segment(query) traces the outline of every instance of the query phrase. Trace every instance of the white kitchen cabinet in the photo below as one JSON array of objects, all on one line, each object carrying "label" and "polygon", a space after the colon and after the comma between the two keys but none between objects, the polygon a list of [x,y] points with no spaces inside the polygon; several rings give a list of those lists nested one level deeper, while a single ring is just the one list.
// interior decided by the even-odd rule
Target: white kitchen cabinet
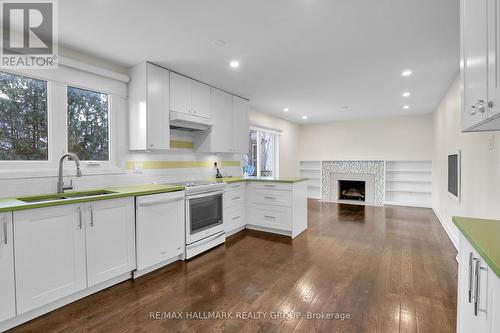
[{"label": "white kitchen cabinet", "polygon": [[135,238],[134,197],[119,199],[107,200],[85,203],[87,272],[88,286],[90,287],[111,279],[125,273],[130,272],[135,269]]},{"label": "white kitchen cabinet", "polygon": [[224,229],[227,236],[243,230],[246,224],[246,182],[239,182],[237,183],[231,183],[226,185],[223,196],[223,217]]},{"label": "white kitchen cabinet", "polygon": [[198,152],[221,153],[247,153],[249,148],[249,105],[248,101],[215,88],[212,88],[211,99],[211,107],[214,126],[208,131],[197,133],[195,137],[195,147]]},{"label": "white kitchen cabinet", "polygon": [[488,266],[474,248],[470,244],[462,234],[460,240],[458,279],[458,298],[457,321],[457,332],[461,333],[476,332],[489,332],[488,328],[489,324],[488,320],[491,316],[487,303],[488,301]]},{"label": "white kitchen cabinet", "polygon": [[169,260],[183,255],[185,243],[185,195],[184,191],[153,195],[141,196],[136,198],[136,210],[137,270],[142,271],[152,267],[157,268],[157,265],[165,263]]},{"label": "white kitchen cabinet", "polygon": [[170,149],[170,117],[169,119],[170,97],[169,78],[170,72],[163,68],[150,63],[143,63],[132,68],[130,72],[129,95],[129,150],[161,150]]},{"label": "white kitchen cabinet", "polygon": [[496,0],[461,0],[461,27],[461,72],[462,94],[462,131],[477,131],[500,130],[500,120],[499,89],[497,62],[497,50],[499,41],[499,32],[498,21],[500,17]]},{"label": "white kitchen cabinet", "polygon": [[[18,315],[47,304],[86,288],[87,284],[86,273],[85,246],[85,227],[83,219],[83,205],[64,205],[53,207],[14,212],[13,216],[14,222],[14,247],[17,311]],[[103,249],[103,254],[108,250]]]},{"label": "white kitchen cabinet", "polygon": [[210,102],[210,86],[174,72],[170,72],[170,110],[176,112],[194,115],[201,117],[211,119]]},{"label": "white kitchen cabinet", "polygon": [[487,294],[488,304],[490,316],[489,321],[489,333],[500,332],[500,279],[494,271],[490,269],[488,272],[488,284],[489,290]]},{"label": "white kitchen cabinet", "polygon": [[14,265],[14,256],[12,218],[12,213],[4,213],[0,215],[0,264],[0,322],[4,321],[13,317],[16,315],[15,296]]},{"label": "white kitchen cabinet", "polygon": [[247,207],[248,213],[247,224],[247,228],[278,233],[290,236],[294,238],[307,229],[307,181],[302,181],[291,183],[264,181],[261,182],[253,181],[247,185]]},{"label": "white kitchen cabinet", "polygon": [[233,128],[232,126],[233,134],[233,152],[238,153],[249,153],[249,101],[239,97],[233,95]]}]

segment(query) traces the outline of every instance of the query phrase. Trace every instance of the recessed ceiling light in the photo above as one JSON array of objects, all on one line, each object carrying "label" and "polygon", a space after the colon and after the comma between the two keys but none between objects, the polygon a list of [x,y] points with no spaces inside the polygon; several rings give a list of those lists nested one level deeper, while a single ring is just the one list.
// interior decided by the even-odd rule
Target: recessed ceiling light
[{"label": "recessed ceiling light", "polygon": [[289,108],[284,108],[283,110],[284,112],[288,112],[289,110]]},{"label": "recessed ceiling light", "polygon": [[405,105],[404,104],[403,109],[408,109],[411,107],[409,105]]},{"label": "recessed ceiling light", "polygon": [[302,116],[303,121],[304,120],[307,120],[308,118],[308,116],[304,116],[306,115]]},{"label": "recessed ceiling light", "polygon": [[239,68],[240,64],[239,61],[235,60],[234,60],[229,63],[229,64],[231,68],[235,69]]},{"label": "recessed ceiling light", "polygon": [[412,73],[412,70],[405,70],[400,74],[404,77],[407,77],[412,75],[413,71]]},{"label": "recessed ceiling light", "polygon": [[405,92],[401,95],[404,97],[409,97],[410,96],[410,92]]}]

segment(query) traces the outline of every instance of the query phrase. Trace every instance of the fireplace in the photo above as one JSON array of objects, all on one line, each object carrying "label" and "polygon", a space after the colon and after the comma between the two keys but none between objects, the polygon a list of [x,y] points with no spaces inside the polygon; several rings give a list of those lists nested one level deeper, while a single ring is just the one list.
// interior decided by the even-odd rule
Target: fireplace
[{"label": "fireplace", "polygon": [[349,180],[338,180],[338,200],[365,201],[365,181]]}]

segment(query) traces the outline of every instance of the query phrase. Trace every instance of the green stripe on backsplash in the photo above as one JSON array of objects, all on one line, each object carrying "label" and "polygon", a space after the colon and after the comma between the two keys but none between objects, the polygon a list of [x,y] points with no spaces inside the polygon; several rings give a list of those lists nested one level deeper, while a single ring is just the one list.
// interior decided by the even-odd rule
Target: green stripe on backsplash
[{"label": "green stripe on backsplash", "polygon": [[172,140],[170,142],[170,147],[172,148],[189,149],[193,149],[194,147],[193,142],[188,141]]},{"label": "green stripe on backsplash", "polygon": [[[162,169],[185,168],[212,167],[214,162],[214,161],[126,161],[126,170],[134,170],[134,163],[141,163],[143,169]],[[220,167],[232,167],[230,166],[239,167],[240,165],[240,161],[218,161]]]}]

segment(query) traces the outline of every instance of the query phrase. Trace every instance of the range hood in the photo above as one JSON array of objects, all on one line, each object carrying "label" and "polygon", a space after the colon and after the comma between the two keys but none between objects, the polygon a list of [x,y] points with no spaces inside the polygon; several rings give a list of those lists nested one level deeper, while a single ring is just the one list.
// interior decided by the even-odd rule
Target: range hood
[{"label": "range hood", "polygon": [[210,119],[194,115],[188,114],[172,111],[170,111],[170,127],[176,129],[184,130],[189,131],[205,131],[209,129],[213,126],[212,119]]}]

